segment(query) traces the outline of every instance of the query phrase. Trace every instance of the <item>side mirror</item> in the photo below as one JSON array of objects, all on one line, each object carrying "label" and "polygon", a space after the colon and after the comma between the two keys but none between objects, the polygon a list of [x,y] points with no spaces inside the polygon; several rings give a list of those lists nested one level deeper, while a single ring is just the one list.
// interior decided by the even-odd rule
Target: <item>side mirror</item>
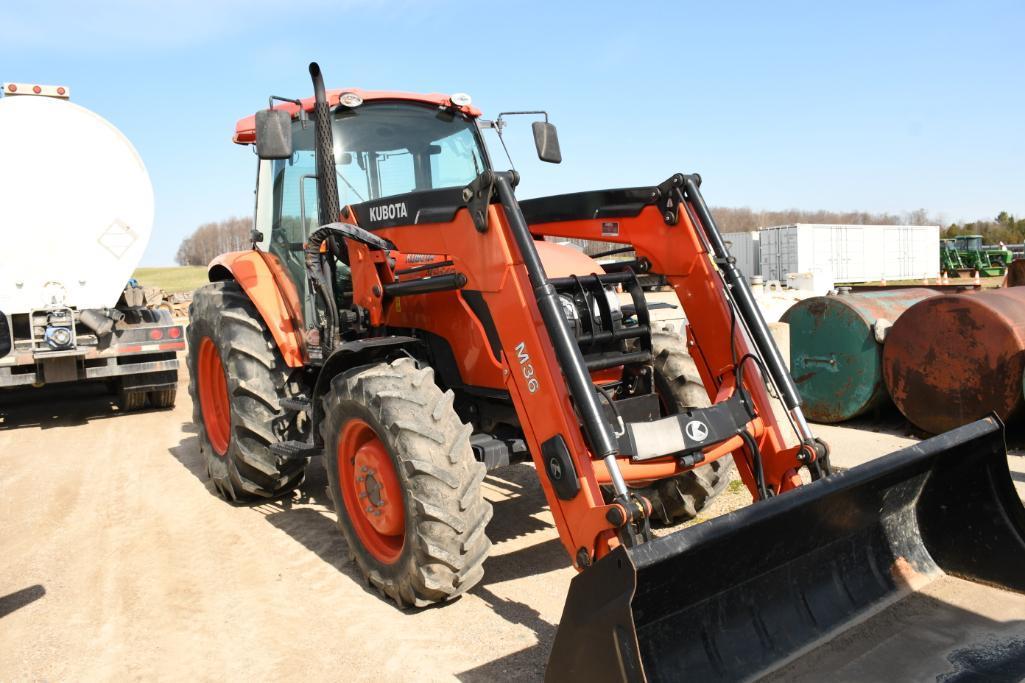
[{"label": "side mirror", "polygon": [[269,109],[258,111],[255,116],[256,147],[258,158],[267,160],[284,159],[292,158],[293,150],[291,115],[286,109]]},{"label": "side mirror", "polygon": [[562,157],[556,127],[552,124],[546,121],[537,121],[532,123],[533,135],[538,156],[540,160],[551,163],[561,163]]}]

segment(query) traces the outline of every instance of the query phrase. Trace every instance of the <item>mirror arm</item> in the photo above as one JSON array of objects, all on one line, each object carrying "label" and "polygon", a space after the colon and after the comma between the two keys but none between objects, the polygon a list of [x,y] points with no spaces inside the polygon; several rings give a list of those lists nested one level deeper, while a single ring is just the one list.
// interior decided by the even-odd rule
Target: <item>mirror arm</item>
[{"label": "mirror arm", "polygon": [[303,128],[305,128],[308,120],[307,114],[300,99],[292,99],[274,95],[270,95],[268,99],[268,109],[273,110],[275,101],[285,102],[295,104],[299,110],[299,119]]},{"label": "mirror arm", "polygon": [[547,112],[543,110],[531,110],[529,111],[515,111],[501,112],[496,118],[493,124],[496,129],[501,130],[506,124],[502,117],[517,115],[543,115],[545,124],[549,122]]}]

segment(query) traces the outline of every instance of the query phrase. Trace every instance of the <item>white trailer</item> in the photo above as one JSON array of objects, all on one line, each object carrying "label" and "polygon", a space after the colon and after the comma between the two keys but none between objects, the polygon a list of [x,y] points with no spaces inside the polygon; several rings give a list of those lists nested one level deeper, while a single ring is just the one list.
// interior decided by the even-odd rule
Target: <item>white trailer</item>
[{"label": "white trailer", "polygon": [[745,231],[741,232],[725,233],[722,236],[731,254],[735,258],[737,267],[749,282],[755,277],[761,275],[760,244],[760,231]]},{"label": "white trailer", "polygon": [[0,387],[92,380],[109,382],[120,392],[124,408],[172,407],[177,383],[177,351],[185,348],[183,331],[166,313],[126,304],[123,292],[148,242],[153,220],[153,190],[145,167],[128,138],[102,117],[69,101],[67,87],[3,82],[0,100],[0,185],[4,199],[0,212]]},{"label": "white trailer", "polygon": [[939,226],[793,224],[762,229],[759,234],[762,277],[767,280],[786,281],[788,273],[820,272],[839,283],[934,278],[939,276]]}]

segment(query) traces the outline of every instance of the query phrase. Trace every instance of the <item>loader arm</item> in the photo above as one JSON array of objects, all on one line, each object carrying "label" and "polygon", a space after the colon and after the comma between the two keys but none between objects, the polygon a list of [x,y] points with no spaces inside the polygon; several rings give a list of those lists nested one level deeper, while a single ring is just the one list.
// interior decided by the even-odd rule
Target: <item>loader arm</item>
[{"label": "loader arm", "polygon": [[[440,216],[410,225],[373,225],[371,205],[345,208],[341,214],[402,248],[385,255],[350,240],[348,246],[356,301],[367,308],[370,320],[392,326],[407,324],[409,306],[388,292],[396,285],[387,258],[404,261],[407,254],[431,254],[451,263],[445,270],[461,277],[463,292],[480,296],[494,326],[505,385],[512,400],[566,550],[580,570],[621,544],[643,543],[643,511],[628,497],[618,497],[611,505],[604,502],[600,486],[622,484],[624,472],[631,481],[660,479],[735,452],[741,475],[756,500],[798,486],[797,468],[816,457],[805,444],[788,447],[772,410],[759,351],[749,339],[750,320],[737,310],[695,219],[683,204],[676,204],[673,225],[665,220],[666,210],[657,205],[658,188],[651,188],[632,216],[621,216],[615,241],[634,244],[639,256],[650,260],[653,268],[668,275],[692,321],[688,341],[713,405],[707,412],[642,424],[626,423],[620,431],[598,406],[602,400],[587,374],[597,360],[584,360],[550,301],[558,287],[573,284],[546,277],[530,232],[592,238],[608,231],[607,219],[569,215],[560,198],[553,198],[549,215],[556,214],[560,220],[541,222],[529,228],[513,193],[514,174],[486,174],[469,189],[473,198],[448,210],[410,210],[411,216]],[[701,418],[713,434],[697,446],[687,441],[685,426],[690,417]],[[431,333],[446,334],[444,321],[421,319],[415,325]],[[633,273],[588,276],[606,284],[627,283]],[[638,359],[626,354],[598,360],[610,368]],[[530,216],[546,215],[528,202]],[[614,203],[597,211],[622,211]]]},{"label": "loader arm", "polygon": [[[664,275],[687,313],[688,348],[697,365],[711,401],[717,404],[732,398],[740,385],[756,413],[750,424],[764,472],[765,487],[774,495],[799,485],[798,467],[809,464],[815,479],[822,473],[815,464],[825,465],[825,448],[814,440],[799,410],[799,398],[787,373],[773,373],[771,368],[784,366],[753,303],[744,311],[741,288],[748,287],[741,277],[729,283],[724,270],[735,267],[715,252],[714,238],[721,240],[697,188],[701,178],[677,174],[659,186],[579,193],[523,201],[521,206],[534,235],[592,240],[631,245],[637,256],[632,267]],[[748,445],[736,462],[744,482],[756,500],[760,497],[755,475],[755,457]],[[777,390],[792,424],[781,425],[773,411],[768,388],[772,385]],[[786,433],[796,431],[803,443],[788,448]],[[757,325],[767,343],[757,344]],[[728,255],[723,245],[720,253]]]}]

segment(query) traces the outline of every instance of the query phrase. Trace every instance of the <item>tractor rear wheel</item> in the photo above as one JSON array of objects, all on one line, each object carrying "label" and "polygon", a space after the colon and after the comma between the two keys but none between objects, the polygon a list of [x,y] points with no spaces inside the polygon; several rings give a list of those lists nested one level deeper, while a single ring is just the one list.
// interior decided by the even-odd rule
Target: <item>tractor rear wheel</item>
[{"label": "tractor rear wheel", "polygon": [[[635,488],[637,492],[649,499],[653,507],[653,521],[668,525],[692,519],[717,495],[727,486],[734,468],[732,456],[726,456],[678,475]],[[652,336],[654,363],[654,383],[665,415],[673,414],[689,408],[709,407],[710,402],[694,361],[687,350],[686,339],[678,334],[666,331],[653,331]]]},{"label": "tractor rear wheel", "polygon": [[272,443],[303,438],[299,433],[295,412],[281,409],[279,401],[300,392],[290,380],[291,371],[285,364],[270,333],[253,305],[236,282],[227,281],[208,284],[196,291],[189,310],[190,320],[187,332],[189,347],[188,363],[190,376],[189,390],[193,401],[194,421],[199,430],[199,442],[209,476],[218,492],[228,500],[275,497],[293,490],[302,482],[308,458],[279,462],[269,448]]},{"label": "tractor rear wheel", "polygon": [[461,422],[453,407],[453,392],[439,390],[431,368],[418,368],[413,358],[402,358],[393,362],[357,367],[333,378],[329,392],[323,398],[324,418],[321,425],[329,490],[350,555],[371,585],[403,607],[420,607],[454,598],[474,586],[483,576],[483,564],[492,545],[484,532],[493,510],[481,492],[486,467],[475,460],[470,443],[471,427]]}]

